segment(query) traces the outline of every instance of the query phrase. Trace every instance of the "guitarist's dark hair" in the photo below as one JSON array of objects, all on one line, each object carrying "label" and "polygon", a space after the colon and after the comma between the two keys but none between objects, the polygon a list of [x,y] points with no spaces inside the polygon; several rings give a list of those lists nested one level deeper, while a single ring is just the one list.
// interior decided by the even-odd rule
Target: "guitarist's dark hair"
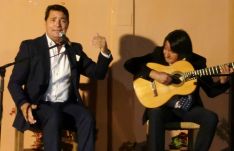
[{"label": "guitarist's dark hair", "polygon": [[192,43],[190,37],[187,32],[181,29],[176,29],[178,30],[175,30],[171,32],[166,36],[164,40],[163,47],[165,46],[165,42],[168,41],[170,44],[172,50],[176,53],[178,53],[180,58],[185,58],[191,55],[193,51],[192,47]]}]

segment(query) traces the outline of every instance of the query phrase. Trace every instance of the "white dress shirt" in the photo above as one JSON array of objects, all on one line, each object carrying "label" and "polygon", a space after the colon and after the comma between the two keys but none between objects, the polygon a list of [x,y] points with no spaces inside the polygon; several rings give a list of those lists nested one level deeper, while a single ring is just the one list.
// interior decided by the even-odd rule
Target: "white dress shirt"
[{"label": "white dress shirt", "polygon": [[[58,102],[64,102],[68,100],[69,94],[70,81],[71,71],[69,62],[68,57],[65,52],[65,46],[63,45],[59,51],[57,47],[55,47],[49,50],[50,60],[50,76],[49,85],[47,90],[45,94],[45,101]],[[55,43],[46,35],[48,43],[48,46],[51,47],[55,45]]]}]

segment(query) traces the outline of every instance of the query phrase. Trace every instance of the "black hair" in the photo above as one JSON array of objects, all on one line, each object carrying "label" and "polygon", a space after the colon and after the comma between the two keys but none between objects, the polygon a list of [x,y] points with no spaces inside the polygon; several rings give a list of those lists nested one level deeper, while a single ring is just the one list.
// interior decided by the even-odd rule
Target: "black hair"
[{"label": "black hair", "polygon": [[69,22],[69,13],[66,7],[65,7],[61,5],[56,4],[52,5],[49,5],[46,10],[45,15],[45,19],[44,17],[45,21],[49,18],[48,17],[50,12],[52,10],[60,11],[63,12],[66,17],[68,22]]},{"label": "black hair", "polygon": [[178,54],[180,58],[183,58],[188,56],[192,54],[193,51],[192,44],[191,40],[187,32],[181,29],[176,29],[178,30],[175,30],[171,32],[165,37],[164,41],[163,46],[165,46],[165,42],[168,41],[170,44],[172,51],[173,51]]}]

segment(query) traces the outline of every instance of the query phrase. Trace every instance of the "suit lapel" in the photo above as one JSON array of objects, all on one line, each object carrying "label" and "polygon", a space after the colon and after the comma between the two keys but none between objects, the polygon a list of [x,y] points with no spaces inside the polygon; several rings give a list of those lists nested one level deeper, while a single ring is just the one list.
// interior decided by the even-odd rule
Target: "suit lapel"
[{"label": "suit lapel", "polygon": [[73,51],[71,46],[67,46],[66,44],[65,48],[66,46],[66,53],[68,57],[70,64],[71,71],[72,70],[76,68],[76,56],[75,51]]},{"label": "suit lapel", "polygon": [[[40,55],[40,59],[42,62],[44,71],[43,69],[42,74],[45,74],[46,78],[47,79],[48,79],[47,83],[49,82],[50,72],[50,61],[49,50],[48,43],[46,37],[46,35],[41,36],[37,42],[37,47]],[[70,46],[66,45],[66,53],[68,57],[70,65],[71,71],[71,75],[76,77],[77,73],[77,67],[76,54],[72,47],[73,46]]]},{"label": "suit lapel", "polygon": [[45,74],[46,78],[47,79],[48,79],[47,83],[49,82],[50,72],[50,61],[49,50],[48,43],[46,37],[46,35],[43,35],[37,42],[37,47],[41,58],[39,59],[42,61],[43,69],[44,69],[42,74]]}]

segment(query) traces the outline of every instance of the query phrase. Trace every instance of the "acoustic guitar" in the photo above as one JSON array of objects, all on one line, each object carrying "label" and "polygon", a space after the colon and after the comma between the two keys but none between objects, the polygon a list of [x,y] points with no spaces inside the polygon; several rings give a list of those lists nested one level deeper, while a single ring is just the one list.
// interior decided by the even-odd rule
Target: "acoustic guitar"
[{"label": "acoustic guitar", "polygon": [[[172,79],[172,84],[168,85],[165,85],[158,82],[154,80],[150,81],[142,78],[138,78],[133,81],[133,86],[137,97],[142,105],[148,108],[152,108],[159,107],[166,103],[169,99],[175,95],[186,95],[192,93],[196,88],[197,77],[198,78],[203,76],[207,76],[218,75],[221,73],[221,65],[216,66],[197,70],[194,70],[193,66],[187,61],[183,60],[182,61],[178,61],[173,64],[169,66],[165,66],[160,64],[154,63],[147,63],[147,66],[152,69],[170,74],[173,80]],[[234,62],[232,63],[228,63],[227,65],[233,68],[234,66]]]}]

